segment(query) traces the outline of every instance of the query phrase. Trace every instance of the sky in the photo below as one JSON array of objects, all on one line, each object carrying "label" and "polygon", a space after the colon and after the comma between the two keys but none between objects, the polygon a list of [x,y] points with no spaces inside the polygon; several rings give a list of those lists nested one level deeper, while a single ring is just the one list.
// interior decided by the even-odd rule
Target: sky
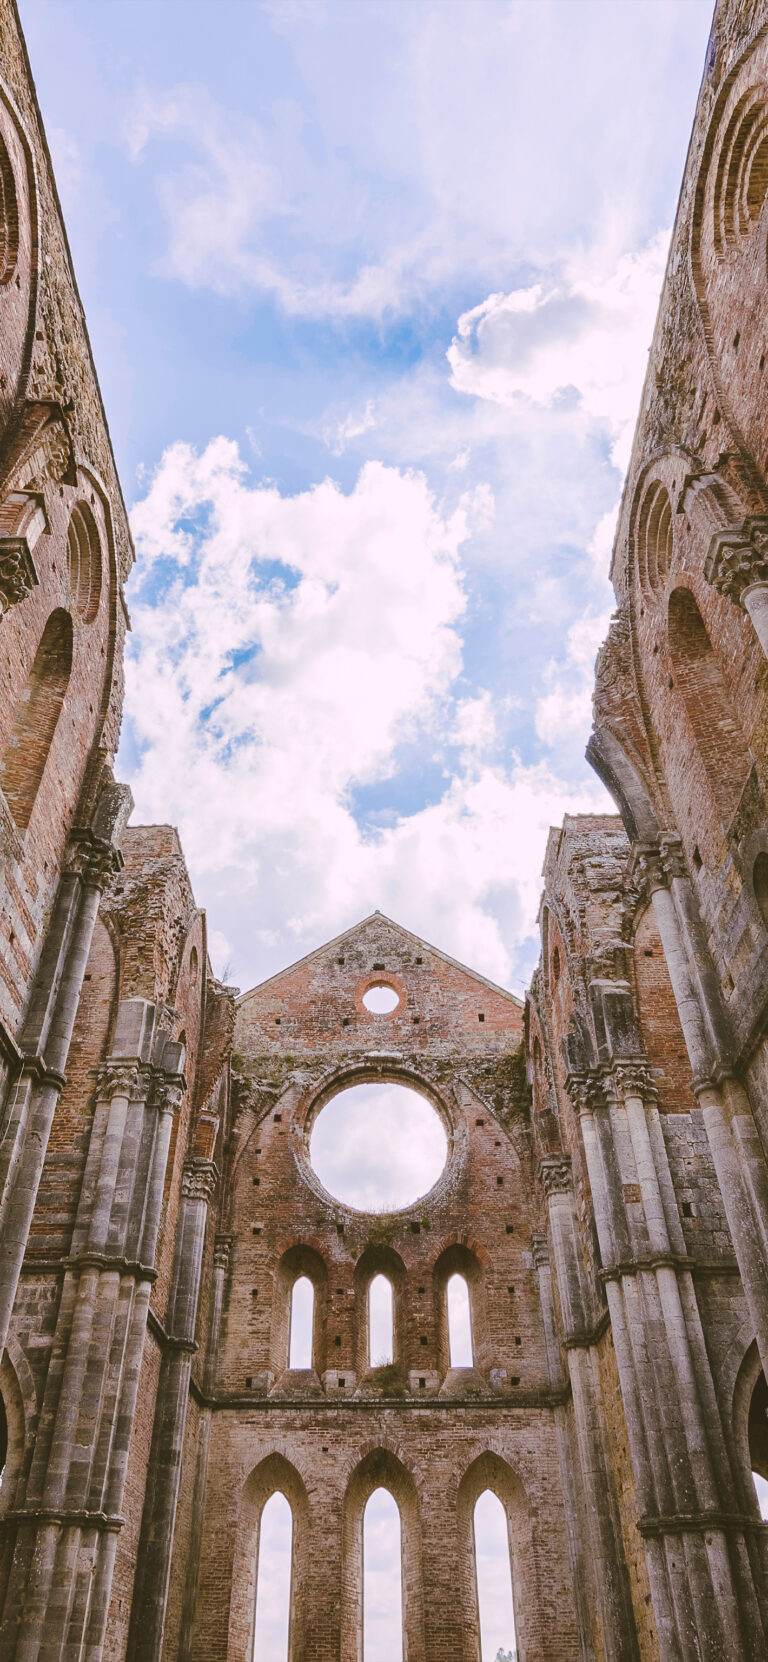
[{"label": "sky", "polygon": [[133,786],[136,820],[178,825],[199,904],[206,907],[213,969],[245,989],[377,909],[519,994],[537,958],[535,922],[547,829],[567,812],[605,809],[608,800],[584,761],[594,657],[612,606],[606,570],[706,45],[710,0],[244,0],[21,0],[21,11],[138,554],[131,580],[126,712],[117,772]]}]

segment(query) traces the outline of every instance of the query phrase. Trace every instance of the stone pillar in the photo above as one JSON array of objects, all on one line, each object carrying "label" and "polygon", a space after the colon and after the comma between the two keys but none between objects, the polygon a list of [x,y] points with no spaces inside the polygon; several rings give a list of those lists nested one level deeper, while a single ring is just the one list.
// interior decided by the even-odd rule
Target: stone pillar
[{"label": "stone pillar", "polygon": [[[179,1662],[192,1662],[194,1643],[195,1618],[211,1426],[211,1410],[206,1405],[200,1417],[199,1434],[192,1511],[192,1522],[184,1590],[179,1648]],[[207,1399],[212,1396],[216,1387],[218,1349],[226,1283],[232,1244],[232,1235],[218,1234],[214,1244],[214,1263],[213,1292],[203,1380],[203,1389]]]},{"label": "stone pillar", "polygon": [[128,1662],[160,1662],[171,1569],[186,1420],[204,1244],[209,1204],[218,1176],[212,1161],[195,1159],[184,1169],[177,1235],[174,1274],[167,1325],[168,1337],[162,1360],[136,1574],[128,1646]]},{"label": "stone pillar", "polygon": [[731,1074],[724,1018],[714,980],[714,973],[698,922],[696,902],[677,839],[665,838],[661,849],[642,848],[635,855],[647,881],[693,1074],[693,1085],[707,1136],[762,1363],[768,1378],[768,1165],[746,1092]]},{"label": "stone pillar", "polygon": [[[588,1529],[588,1562],[584,1562],[578,1546],[578,1519],[563,1411],[558,1411],[564,1422],[558,1425],[564,1492],[583,1656],[592,1656],[585,1585],[588,1574],[594,1583],[606,1662],[636,1662],[639,1652],[617,1502],[607,1453],[608,1437],[595,1346],[597,1325],[586,1308],[587,1292],[581,1267],[569,1159],[550,1155],[542,1161],[541,1176],[547,1197],[551,1251],[555,1269],[565,1349],[573,1402],[573,1415],[583,1504],[582,1513]],[[549,1256],[534,1244],[534,1260],[538,1268],[542,1309],[546,1325],[552,1307]],[[551,1383],[562,1381],[560,1354],[554,1329],[546,1335]]]},{"label": "stone pillar", "polygon": [[768,515],[753,515],[746,518],[742,523],[719,531],[712,537],[703,574],[716,590],[744,609],[751,620],[764,654],[768,658]]},{"label": "stone pillar", "polygon": [[155,1198],[163,1186],[172,1117],[182,1095],[181,1047],[154,1033],[154,1007],[141,1000],[128,1000],[119,1008],[112,1056],[101,1072],[82,1191],[63,1286],[32,1464],[18,1509],[5,1523],[16,1529],[16,1550],[2,1613],[5,1656],[17,1662],[65,1662],[71,1653],[95,1662],[102,1654],[130,1436],[143,1351],[159,1221]]},{"label": "stone pillar", "polygon": [[[663,1137],[654,1133],[655,1092],[648,1068],[635,1056],[601,1062],[588,1079],[568,1081],[585,1131],[584,1143],[592,1189],[605,1191],[595,1211],[617,1362],[641,1516],[638,1527],[644,1539],[662,1657],[675,1662],[736,1662],[761,1656],[766,1640],[718,1412],[716,1397],[679,1222],[670,1205],[671,1183]],[[611,1145],[613,1163],[596,1158],[596,1150]]]}]

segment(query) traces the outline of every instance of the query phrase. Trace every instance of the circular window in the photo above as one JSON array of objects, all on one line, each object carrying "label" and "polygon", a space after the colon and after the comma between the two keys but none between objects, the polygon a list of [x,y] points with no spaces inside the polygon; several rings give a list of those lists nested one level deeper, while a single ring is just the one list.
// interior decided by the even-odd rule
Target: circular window
[{"label": "circular window", "polygon": [[364,1212],[392,1212],[411,1205],[433,1187],[445,1166],[448,1140],[440,1117],[426,1097],[416,1090],[394,1082],[357,1084],[339,1092],[321,1110],[311,1131],[310,1156],[313,1169],[327,1191],[344,1204]]},{"label": "circular window", "polygon": [[378,983],[369,987],[363,995],[362,1001],[365,1008],[371,1013],[377,1015],[388,1015],[394,1012],[401,1002],[400,996],[394,987],[387,983]]}]

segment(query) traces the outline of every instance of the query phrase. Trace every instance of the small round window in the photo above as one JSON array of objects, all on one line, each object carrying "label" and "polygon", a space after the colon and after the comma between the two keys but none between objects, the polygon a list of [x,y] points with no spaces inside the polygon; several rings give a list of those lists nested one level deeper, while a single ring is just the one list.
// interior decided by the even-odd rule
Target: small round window
[{"label": "small round window", "polygon": [[374,1015],[390,1015],[397,1009],[401,1001],[400,995],[391,984],[382,982],[370,986],[363,995],[362,1001],[365,1008]]},{"label": "small round window", "polygon": [[370,1213],[395,1211],[411,1205],[433,1187],[446,1164],[447,1140],[443,1123],[428,1098],[415,1089],[390,1080],[357,1084],[343,1089],[322,1108],[311,1130],[310,1155],[312,1167],[326,1190],[336,1199],[355,1209]]}]

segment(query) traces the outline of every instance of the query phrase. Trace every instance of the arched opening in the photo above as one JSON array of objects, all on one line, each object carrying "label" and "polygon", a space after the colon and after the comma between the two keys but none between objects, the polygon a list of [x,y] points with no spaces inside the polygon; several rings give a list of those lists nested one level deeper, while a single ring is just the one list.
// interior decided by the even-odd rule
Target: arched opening
[{"label": "arched opening", "polygon": [[302,1275],[294,1282],[291,1295],[291,1302],[288,1367],[292,1370],[310,1370],[313,1366],[313,1342],[315,1294],[312,1282],[306,1275]]},{"label": "arched opening", "polygon": [[462,1273],[454,1272],[448,1280],[446,1290],[449,1355],[450,1368],[472,1368],[474,1364],[470,1295],[467,1281]]},{"label": "arched opening", "polygon": [[256,1580],[256,1594],[252,1662],[289,1662],[291,1646],[291,1623],[293,1516],[291,1506],[286,1496],[279,1489],[271,1495],[262,1509],[259,1527]]},{"label": "arched opening", "polygon": [[642,505],[638,525],[638,559],[642,584],[647,594],[651,595],[663,588],[669,574],[673,552],[673,525],[671,503],[667,489],[658,481],[654,481],[649,487]]},{"label": "arched opening", "polygon": [[744,736],[732,710],[729,693],[694,596],[687,588],[674,589],[670,598],[668,623],[670,648],[676,681],[706,774],[711,792],[724,826],[730,824],[750,770],[750,758]]},{"label": "arched opening", "polygon": [[101,556],[99,536],[94,516],[86,503],[80,502],[75,504],[71,515],[67,540],[67,557],[72,601],[77,614],[84,623],[91,623],[95,617],[98,609],[101,587]]},{"label": "arched opening", "polygon": [[411,1205],[432,1190],[444,1169],[448,1150],[445,1128],[436,1107],[425,1092],[396,1080],[379,1079],[346,1086],[320,1108],[310,1130],[310,1156],[312,1167],[329,1194],[347,1206],[369,1213],[393,1212]]},{"label": "arched opening", "polygon": [[758,854],[754,863],[752,878],[755,897],[764,922],[768,928],[768,853],[763,851]]},{"label": "arched opening", "polygon": [[478,1498],[473,1511],[473,1534],[478,1613],[480,1662],[516,1662],[517,1654],[508,1523],[506,1511],[500,1499],[491,1489],[485,1489]]},{"label": "arched opening", "polygon": [[13,729],[0,766],[0,782],[16,825],[22,830],[27,830],[66,693],[72,664],[72,622],[68,613],[61,609],[53,612],[48,620],[23,692],[16,707]]},{"label": "arched opening", "polygon": [[6,1466],[8,1447],[8,1425],[4,1399],[0,1393],[0,1486],[2,1486],[4,1472]]},{"label": "arched opening", "polygon": [[760,1370],[750,1400],[748,1427],[750,1466],[762,1518],[768,1522],[768,1387],[764,1373]]},{"label": "arched opening", "polygon": [[0,284],[5,284],[11,279],[17,263],[19,242],[18,207],[14,175],[11,160],[5,143],[0,137]]},{"label": "arched opening", "polygon": [[373,1368],[392,1365],[395,1359],[393,1286],[387,1276],[380,1273],[372,1277],[368,1292],[368,1367]]},{"label": "arched opening", "polygon": [[370,1495],[365,1507],[363,1521],[363,1662],[403,1662],[402,1550],[400,1512],[396,1501],[387,1488],[379,1487]]}]

